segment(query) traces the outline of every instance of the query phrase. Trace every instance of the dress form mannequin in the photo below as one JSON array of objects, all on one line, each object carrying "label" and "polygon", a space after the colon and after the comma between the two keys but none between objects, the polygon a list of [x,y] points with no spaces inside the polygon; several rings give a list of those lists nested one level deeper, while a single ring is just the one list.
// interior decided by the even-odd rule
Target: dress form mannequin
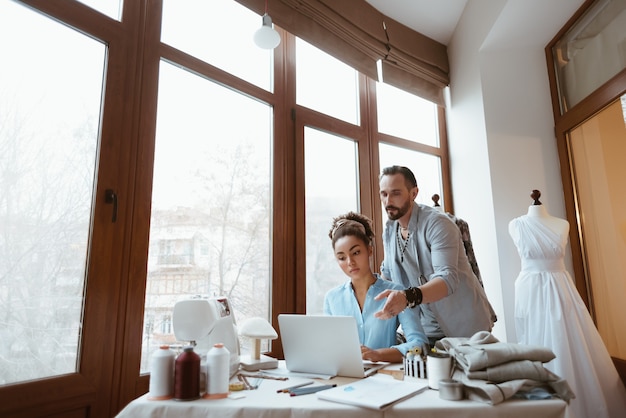
[{"label": "dress form mannequin", "polygon": [[550,348],[556,355],[555,359],[546,364],[546,368],[566,380],[577,397],[571,400],[566,411],[567,418],[608,418],[622,416],[626,408],[626,391],[598,331],[563,262],[564,252],[568,240],[569,225],[567,221],[549,215],[545,207],[539,202],[540,192],[534,189],[531,196],[535,201],[529,208],[528,213],[512,220],[509,224],[509,230],[522,261],[522,268],[515,282],[515,325],[519,343],[540,345]]},{"label": "dress form mannequin", "polygon": [[[569,224],[566,220],[552,216],[548,212],[546,208],[539,200],[541,193],[537,190],[533,190],[531,196],[534,200],[533,205],[529,206],[527,214],[530,217],[537,218],[542,223],[556,233],[567,238],[567,234],[569,233]],[[517,231],[512,220],[509,226],[509,232],[514,241],[517,237]]]}]

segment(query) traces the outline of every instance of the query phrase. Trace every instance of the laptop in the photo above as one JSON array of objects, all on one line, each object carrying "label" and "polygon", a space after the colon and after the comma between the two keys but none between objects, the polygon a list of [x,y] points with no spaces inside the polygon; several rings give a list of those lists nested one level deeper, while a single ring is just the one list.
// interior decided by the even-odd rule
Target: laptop
[{"label": "laptop", "polygon": [[358,335],[356,319],[351,316],[332,316],[289,314],[279,314],[278,319],[286,367],[290,372],[303,373],[308,373],[330,377],[338,376],[360,378],[366,377],[389,364],[384,362],[375,363],[363,361],[361,353],[361,346]]}]

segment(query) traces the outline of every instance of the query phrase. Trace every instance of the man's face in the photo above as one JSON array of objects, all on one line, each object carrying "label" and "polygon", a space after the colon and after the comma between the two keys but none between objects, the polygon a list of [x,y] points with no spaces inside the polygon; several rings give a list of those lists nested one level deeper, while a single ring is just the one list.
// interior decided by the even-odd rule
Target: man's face
[{"label": "man's face", "polygon": [[393,175],[386,175],[381,178],[379,186],[380,186],[380,199],[389,219],[392,220],[396,220],[402,218],[410,209],[413,201],[417,194],[417,186],[411,190],[407,189],[406,183],[402,174],[395,174]]}]

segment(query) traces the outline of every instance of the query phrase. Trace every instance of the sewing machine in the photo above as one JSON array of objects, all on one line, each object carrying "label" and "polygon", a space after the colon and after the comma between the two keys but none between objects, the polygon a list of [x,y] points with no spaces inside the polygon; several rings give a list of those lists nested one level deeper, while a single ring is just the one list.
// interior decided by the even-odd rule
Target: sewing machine
[{"label": "sewing machine", "polygon": [[172,320],[175,338],[179,341],[186,342],[194,346],[194,351],[202,357],[217,343],[223,343],[230,353],[230,375],[234,374],[238,370],[240,362],[240,349],[234,313],[226,297],[212,297],[208,298],[195,297],[179,301],[174,305]]}]

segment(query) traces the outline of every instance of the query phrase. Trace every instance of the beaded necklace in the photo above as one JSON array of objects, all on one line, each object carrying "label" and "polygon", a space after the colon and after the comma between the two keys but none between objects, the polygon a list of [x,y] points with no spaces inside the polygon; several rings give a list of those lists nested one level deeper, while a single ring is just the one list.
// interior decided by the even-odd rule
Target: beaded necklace
[{"label": "beaded necklace", "polygon": [[397,227],[396,235],[397,239],[398,247],[400,251],[400,255],[401,261],[402,263],[404,260],[404,254],[407,248],[409,240],[411,235],[410,232],[407,232],[407,236],[406,240],[401,236],[400,227],[399,223],[398,222]]}]

